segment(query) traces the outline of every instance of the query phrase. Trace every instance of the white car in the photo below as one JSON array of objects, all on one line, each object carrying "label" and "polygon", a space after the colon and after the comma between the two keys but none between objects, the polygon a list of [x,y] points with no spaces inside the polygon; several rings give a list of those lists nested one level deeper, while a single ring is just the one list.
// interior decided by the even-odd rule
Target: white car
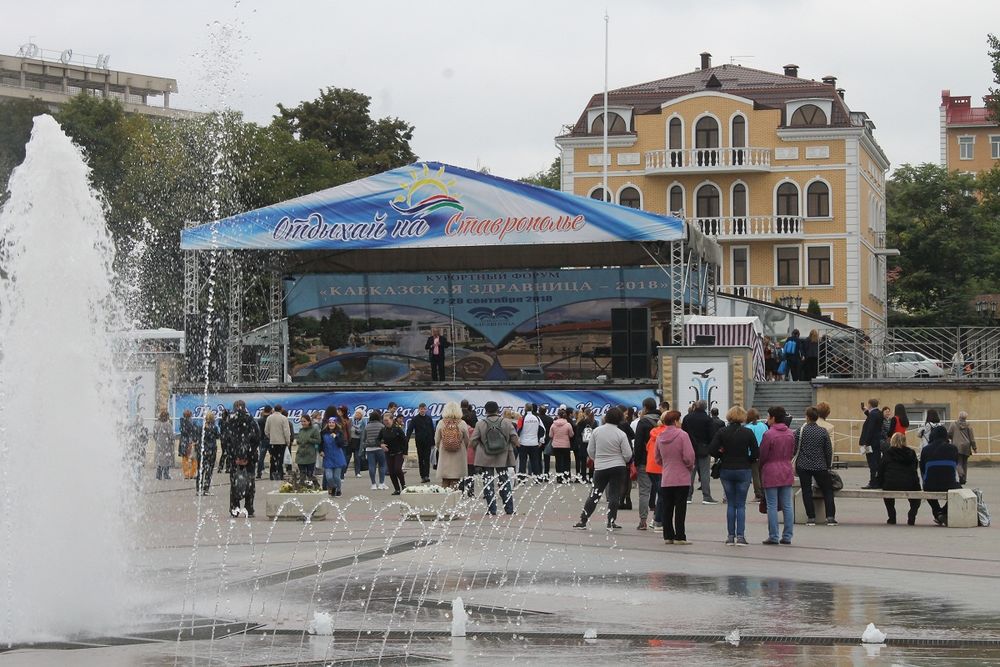
[{"label": "white car", "polygon": [[946,375],[946,365],[942,361],[930,358],[921,353],[912,351],[901,351],[889,354],[884,358],[885,373],[886,377],[910,378],[915,377],[940,377]]}]

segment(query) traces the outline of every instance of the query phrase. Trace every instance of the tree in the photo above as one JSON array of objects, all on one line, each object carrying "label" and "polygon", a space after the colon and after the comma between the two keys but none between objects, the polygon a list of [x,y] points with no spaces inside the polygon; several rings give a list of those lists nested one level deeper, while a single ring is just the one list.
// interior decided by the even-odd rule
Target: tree
[{"label": "tree", "polygon": [[321,318],[320,323],[321,328],[320,337],[321,343],[331,350],[343,347],[347,345],[351,331],[351,323],[350,319],[342,309],[336,307],[331,309],[330,316]]},{"label": "tree", "polygon": [[904,165],[897,169],[887,186],[887,244],[900,250],[900,256],[891,260],[888,273],[891,277],[889,299],[891,307],[904,315],[894,318],[897,324],[906,323],[943,326],[975,322],[970,301],[976,291],[993,283],[997,267],[995,247],[1000,240],[996,217],[988,215],[979,198],[982,182],[971,175],[953,172],[934,164],[922,164],[918,166]]},{"label": "tree", "polygon": [[993,80],[993,84],[989,89],[989,93],[984,99],[986,106],[989,111],[991,120],[996,123],[1000,123],[1000,38],[993,34],[987,34],[987,41],[989,48],[988,53],[992,62]]},{"label": "tree", "polygon": [[2,193],[6,191],[6,185],[12,170],[23,161],[25,156],[25,147],[33,127],[34,116],[45,114],[49,111],[47,105],[34,98],[30,99],[16,99],[0,101],[0,201],[3,201]]},{"label": "tree", "polygon": [[547,170],[537,172],[531,175],[519,179],[518,181],[556,190],[561,190],[561,158],[557,156]]},{"label": "tree", "polygon": [[275,123],[303,141],[315,140],[325,145],[335,159],[352,162],[361,175],[369,175],[412,163],[416,158],[409,145],[414,127],[397,118],[373,119],[370,115],[370,97],[353,89],[327,87],[315,100],[305,101],[290,109],[278,104],[279,115],[275,116]]}]

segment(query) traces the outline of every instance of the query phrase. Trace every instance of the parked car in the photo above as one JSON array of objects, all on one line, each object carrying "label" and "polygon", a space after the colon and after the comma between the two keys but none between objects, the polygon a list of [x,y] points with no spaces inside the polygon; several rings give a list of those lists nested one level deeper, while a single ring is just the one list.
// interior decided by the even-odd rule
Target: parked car
[{"label": "parked car", "polygon": [[946,364],[940,360],[930,358],[920,352],[910,351],[898,351],[888,355],[884,358],[885,376],[905,378],[918,377],[941,377],[947,374]]}]

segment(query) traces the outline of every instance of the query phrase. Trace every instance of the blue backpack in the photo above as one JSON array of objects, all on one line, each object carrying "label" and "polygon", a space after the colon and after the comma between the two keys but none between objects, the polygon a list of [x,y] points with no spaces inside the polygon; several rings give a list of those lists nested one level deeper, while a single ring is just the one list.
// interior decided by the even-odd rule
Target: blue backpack
[{"label": "blue backpack", "polygon": [[782,350],[784,358],[794,357],[797,352],[797,343],[794,339],[790,339],[786,341]]}]

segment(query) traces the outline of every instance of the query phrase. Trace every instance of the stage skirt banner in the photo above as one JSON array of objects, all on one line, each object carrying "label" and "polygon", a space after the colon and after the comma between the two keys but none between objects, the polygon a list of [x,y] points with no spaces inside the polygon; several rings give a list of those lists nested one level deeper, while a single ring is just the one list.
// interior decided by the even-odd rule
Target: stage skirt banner
[{"label": "stage skirt banner", "polygon": [[683,220],[506,179],[435,162],[422,162],[235,216],[193,227],[180,233],[182,250],[231,249],[267,249],[282,250],[423,248],[504,245],[570,244],[627,241],[669,241],[686,239]]},{"label": "stage skirt banner", "polygon": [[[593,379],[609,373],[611,354],[611,310],[620,307],[649,308],[651,313],[650,350],[669,317],[670,274],[658,267],[625,267],[621,268],[493,271],[444,273],[319,274],[295,276],[284,284],[291,345],[289,368],[292,381],[330,383],[429,381],[432,377],[426,345],[433,329],[446,336],[451,346],[445,350],[445,378],[457,380],[566,379]],[[689,293],[688,303],[698,295]]]},{"label": "stage skirt banner", "polygon": [[177,393],[171,397],[172,414],[175,418],[190,409],[195,419],[202,419],[207,408],[217,412],[224,408],[231,410],[235,400],[244,400],[253,417],[260,417],[263,406],[279,404],[286,409],[297,430],[299,418],[304,414],[321,417],[328,407],[346,405],[352,414],[356,408],[361,408],[367,416],[374,410],[384,411],[390,402],[395,402],[406,420],[417,413],[419,403],[426,403],[429,414],[435,419],[439,418],[446,402],[468,400],[480,417],[486,415],[483,406],[488,401],[497,401],[502,411],[509,410],[522,415],[526,402],[549,406],[548,412],[553,414],[560,405],[576,410],[586,407],[593,410],[596,418],[599,422],[608,409],[615,406],[638,407],[646,397],[656,397],[650,389],[612,389],[576,390],[539,388],[535,389],[498,390],[494,389],[458,390],[384,391],[358,392],[321,392],[223,393],[209,394],[206,402],[204,394]]}]

